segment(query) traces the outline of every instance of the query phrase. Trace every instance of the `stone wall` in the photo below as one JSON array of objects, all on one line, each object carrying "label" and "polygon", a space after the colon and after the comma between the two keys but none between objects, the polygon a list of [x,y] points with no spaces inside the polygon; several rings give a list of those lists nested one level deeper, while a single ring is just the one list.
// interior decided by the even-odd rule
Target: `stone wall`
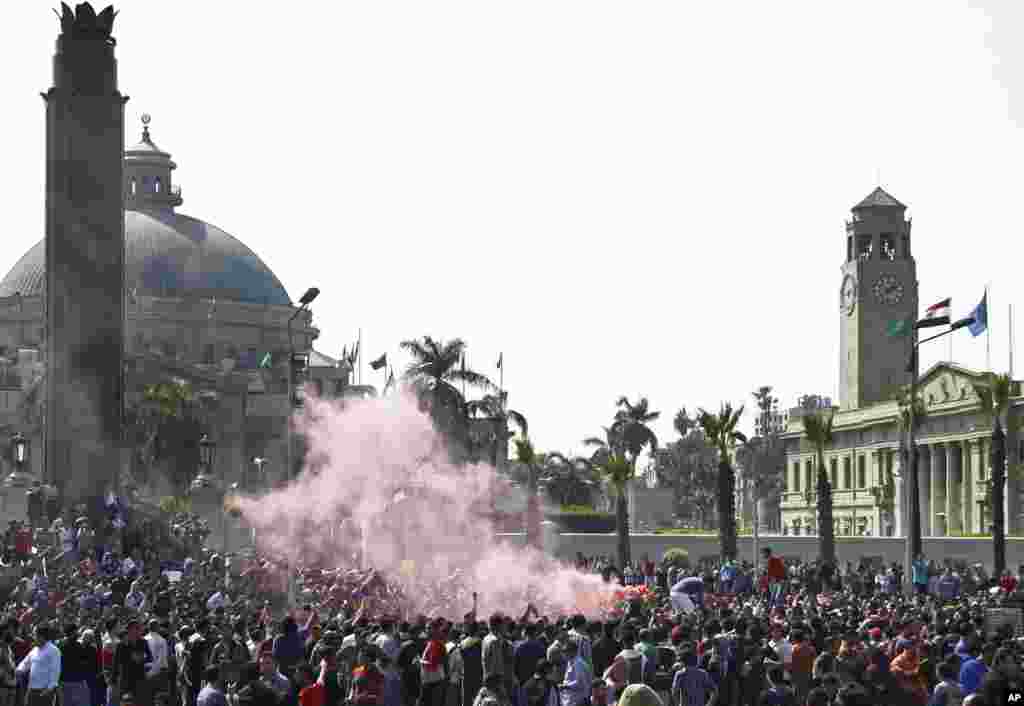
[{"label": "stone wall", "polygon": [[[658,560],[668,548],[680,547],[687,550],[691,560],[718,556],[719,540],[718,535],[671,535],[635,534],[631,537],[631,551],[634,559],[640,559],[646,554]],[[992,570],[992,541],[987,539],[955,538],[924,538],[923,547],[926,558],[941,561],[947,558],[981,564]],[[857,561],[862,557],[882,557],[886,563],[903,562],[905,544],[903,538],[837,537],[836,548],[840,562]],[[587,556],[600,555],[615,556],[615,534],[562,534],[548,539],[558,558],[573,559],[578,551]],[[760,538],[759,547],[769,546],[778,555],[809,560],[818,558],[818,537],[769,536]],[[1007,538],[1006,566],[1013,570],[1024,563],[1024,538]],[[738,541],[740,558],[746,561],[753,560],[753,545],[751,536],[741,536]],[[523,534],[502,534],[500,538],[515,544],[523,543]]]}]

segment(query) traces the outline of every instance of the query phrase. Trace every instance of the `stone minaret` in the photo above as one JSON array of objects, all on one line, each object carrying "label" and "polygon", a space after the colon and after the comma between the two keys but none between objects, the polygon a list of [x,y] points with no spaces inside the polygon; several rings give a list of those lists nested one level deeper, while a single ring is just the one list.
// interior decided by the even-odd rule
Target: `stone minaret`
[{"label": "stone minaret", "polygon": [[118,90],[112,28],[115,12],[111,6],[97,15],[88,3],[81,3],[72,11],[65,3],[53,63],[53,87],[43,95],[46,105],[46,353],[45,480],[61,489],[65,504],[101,497],[116,483],[121,464],[124,324],[124,196],[123,192],[124,98]]}]

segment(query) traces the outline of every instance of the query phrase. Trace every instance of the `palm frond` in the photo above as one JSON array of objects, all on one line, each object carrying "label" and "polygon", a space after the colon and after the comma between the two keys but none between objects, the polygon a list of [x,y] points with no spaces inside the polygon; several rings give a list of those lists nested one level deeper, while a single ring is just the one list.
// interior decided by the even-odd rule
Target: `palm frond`
[{"label": "palm frond", "polygon": [[423,342],[419,340],[406,340],[399,343],[400,349],[410,354],[414,359],[413,366],[422,364],[427,361],[433,359],[433,354]]},{"label": "palm frond", "polygon": [[524,415],[517,411],[513,410],[508,410],[507,413],[508,420],[512,422],[518,429],[520,434],[524,436],[528,435],[528,424]]}]

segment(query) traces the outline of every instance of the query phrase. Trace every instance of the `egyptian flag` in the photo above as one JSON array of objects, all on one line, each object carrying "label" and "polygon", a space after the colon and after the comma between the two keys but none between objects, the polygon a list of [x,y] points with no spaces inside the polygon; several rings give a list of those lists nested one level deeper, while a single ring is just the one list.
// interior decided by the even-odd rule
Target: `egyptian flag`
[{"label": "egyptian flag", "polygon": [[924,317],[917,322],[916,327],[917,329],[944,325],[950,324],[951,303],[951,299],[947,298],[927,308]]}]

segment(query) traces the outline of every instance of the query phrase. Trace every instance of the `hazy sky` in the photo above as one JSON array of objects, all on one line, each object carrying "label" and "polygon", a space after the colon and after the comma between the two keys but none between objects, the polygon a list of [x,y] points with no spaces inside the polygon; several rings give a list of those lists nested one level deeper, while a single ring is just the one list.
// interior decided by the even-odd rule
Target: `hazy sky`
[{"label": "hazy sky", "polygon": [[[757,385],[771,384],[788,407],[804,392],[837,396],[840,267],[844,256],[844,218],[877,182],[910,207],[922,307],[951,295],[955,317],[969,313],[991,280],[992,366],[1006,370],[1008,305],[1019,290],[1024,54],[1019,3],[913,2],[488,2],[126,2],[119,3],[115,32],[130,144],[138,140],[140,114],[149,112],[154,142],[173,156],[185,203],[177,210],[215,224],[242,240],[270,265],[295,299],[310,285],[323,290],[314,307],[321,351],[336,356],[362,326],[366,361],[385,351],[404,368],[397,342],[424,334],[468,341],[470,366],[496,378],[495,361],[503,351],[511,405],[527,415],[538,448],[572,451],[610,419],[616,397],[646,395],[665,418],[655,429],[668,441],[675,409],[747,402]],[[7,221],[1,271],[44,235],[44,91],[51,85],[51,57],[59,27],[48,2],[18,3],[16,28],[0,44],[3,73],[2,190]],[[954,344],[954,359],[975,369],[985,365],[985,342],[962,332]],[[923,367],[949,355],[944,342],[923,351]],[[363,381],[383,382],[367,369]]]}]

